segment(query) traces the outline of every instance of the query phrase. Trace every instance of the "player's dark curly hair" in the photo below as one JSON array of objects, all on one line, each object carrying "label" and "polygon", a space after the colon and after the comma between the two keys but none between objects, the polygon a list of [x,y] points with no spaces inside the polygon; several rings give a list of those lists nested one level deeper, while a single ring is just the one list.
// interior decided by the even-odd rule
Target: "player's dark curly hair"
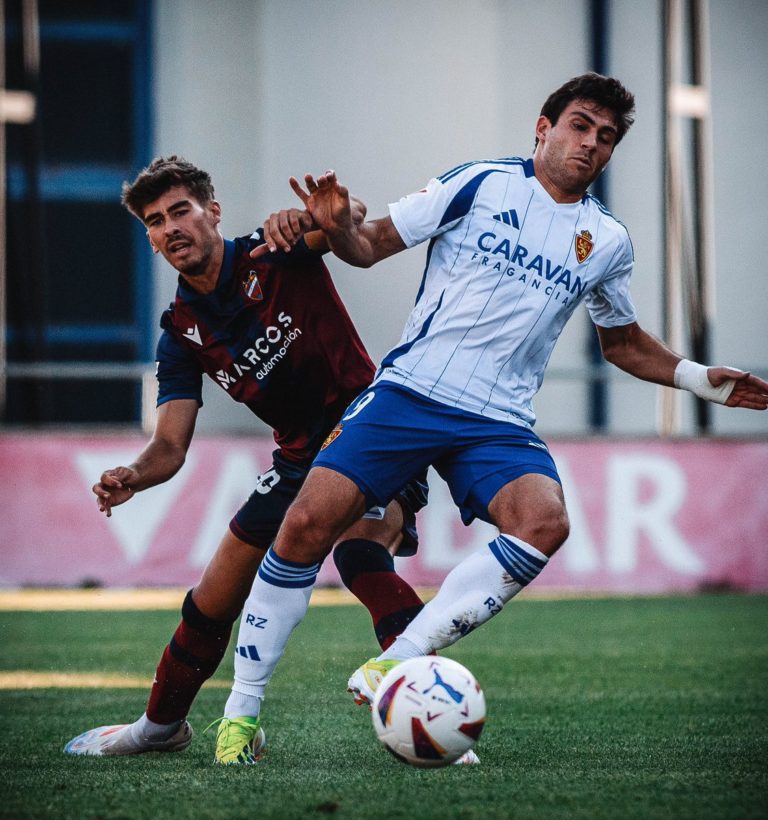
[{"label": "player's dark curly hair", "polygon": [[551,94],[543,104],[540,114],[547,117],[554,126],[564,109],[574,100],[580,99],[590,101],[613,112],[617,130],[616,145],[620,142],[633,123],[635,103],[634,95],[627,90],[619,81],[614,78],[590,72],[571,79]]},{"label": "player's dark curly hair", "polygon": [[147,168],[143,169],[132,183],[123,182],[121,202],[136,218],[143,219],[144,208],[175,186],[185,186],[189,191],[201,204],[205,205],[214,198],[214,188],[209,174],[181,157],[173,155],[166,157],[159,157],[154,159]]}]

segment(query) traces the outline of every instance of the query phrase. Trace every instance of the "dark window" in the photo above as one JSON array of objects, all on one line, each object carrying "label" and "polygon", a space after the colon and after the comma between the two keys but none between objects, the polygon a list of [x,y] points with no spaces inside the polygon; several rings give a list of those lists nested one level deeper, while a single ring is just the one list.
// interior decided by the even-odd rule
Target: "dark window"
[{"label": "dark window", "polygon": [[48,251],[48,263],[50,276],[49,317],[51,322],[57,324],[65,323],[90,324],[97,318],[97,324],[124,322],[135,314],[134,301],[134,249],[132,245],[132,217],[118,203],[84,202],[48,202],[46,209],[46,231],[59,239]]},{"label": "dark window", "polygon": [[133,156],[133,114],[135,110],[132,80],[132,49],[130,43],[112,43],[54,42],[44,42],[41,51],[41,66],[40,101],[42,117],[43,149],[45,160],[50,163],[112,163],[123,164]]},{"label": "dark window", "polygon": [[[133,177],[150,159],[150,0],[39,0],[40,77],[26,72],[22,47],[21,0],[4,0],[6,23],[6,87],[37,93],[39,117],[32,125],[6,125],[8,190],[6,292],[8,379],[3,421],[14,423],[128,422],[140,419],[140,380],[135,365],[150,361],[151,311],[150,253],[141,228],[119,203],[121,183]],[[66,363],[57,379],[56,367],[44,367],[52,363]]]}]

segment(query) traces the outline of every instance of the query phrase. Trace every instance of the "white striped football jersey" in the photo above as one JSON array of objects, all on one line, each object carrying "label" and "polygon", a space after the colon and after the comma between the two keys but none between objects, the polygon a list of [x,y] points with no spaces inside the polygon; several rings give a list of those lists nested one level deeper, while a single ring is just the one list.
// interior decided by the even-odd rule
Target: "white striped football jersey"
[{"label": "white striped football jersey", "polygon": [[425,270],[416,300],[398,345],[385,356],[376,378],[401,384],[439,402],[496,419],[532,426],[535,420],[531,401],[539,388],[556,340],[579,302],[584,301],[595,324],[609,328],[635,322],[636,315],[628,289],[634,254],[627,230],[589,193],[574,204],[557,204],[535,177],[532,159],[510,158],[468,163],[430,181],[426,188],[389,205],[391,219],[407,247],[429,240]]}]

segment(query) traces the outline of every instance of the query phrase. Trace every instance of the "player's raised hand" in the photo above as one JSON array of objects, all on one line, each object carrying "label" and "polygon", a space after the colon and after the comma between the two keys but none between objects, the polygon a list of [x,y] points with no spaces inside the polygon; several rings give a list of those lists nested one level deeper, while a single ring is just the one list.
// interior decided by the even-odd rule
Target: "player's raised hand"
[{"label": "player's raised hand", "polygon": [[98,483],[93,485],[92,490],[97,497],[98,510],[110,517],[112,507],[117,506],[132,498],[134,494],[131,484],[137,479],[136,471],[129,467],[121,466],[103,472]]},{"label": "player's raised hand", "polygon": [[249,254],[252,259],[279,250],[288,253],[303,234],[314,227],[313,218],[307,210],[292,208],[272,213],[265,221],[263,225],[263,235],[264,243],[253,249]]},{"label": "player's raised hand", "polygon": [[727,367],[709,367],[707,373],[707,378],[714,387],[718,387],[731,380],[735,383],[725,403],[726,406],[758,410],[768,410],[768,383],[751,373]]},{"label": "player's raised hand", "polygon": [[316,179],[310,174],[304,175],[305,190],[294,176],[289,179],[292,188],[314,220],[315,225],[323,234],[328,247],[337,257],[350,264],[359,267],[369,267],[379,261],[403,250],[407,247],[389,216],[377,220],[365,221],[367,209],[364,203],[356,197],[350,195],[348,189],[339,183],[334,171],[328,171]]},{"label": "player's raised hand", "polygon": [[306,191],[294,176],[289,179],[291,187],[304,204],[306,209],[312,216],[317,227],[324,231],[329,232],[344,230],[355,223],[348,189],[337,181],[335,172],[331,170],[320,176],[315,180],[311,174],[306,174],[304,178],[306,186]]}]

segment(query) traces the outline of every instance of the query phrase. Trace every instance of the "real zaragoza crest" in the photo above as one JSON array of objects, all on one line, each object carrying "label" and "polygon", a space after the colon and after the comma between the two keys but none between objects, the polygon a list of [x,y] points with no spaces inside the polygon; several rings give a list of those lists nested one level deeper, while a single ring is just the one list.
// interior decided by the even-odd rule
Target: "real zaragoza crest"
[{"label": "real zaragoza crest", "polygon": [[587,230],[582,230],[580,234],[575,237],[575,250],[578,263],[584,262],[591,252],[594,246],[591,233]]},{"label": "real zaragoza crest", "polygon": [[342,426],[340,422],[328,435],[322,445],[320,449],[323,450],[331,444],[342,433]]}]

